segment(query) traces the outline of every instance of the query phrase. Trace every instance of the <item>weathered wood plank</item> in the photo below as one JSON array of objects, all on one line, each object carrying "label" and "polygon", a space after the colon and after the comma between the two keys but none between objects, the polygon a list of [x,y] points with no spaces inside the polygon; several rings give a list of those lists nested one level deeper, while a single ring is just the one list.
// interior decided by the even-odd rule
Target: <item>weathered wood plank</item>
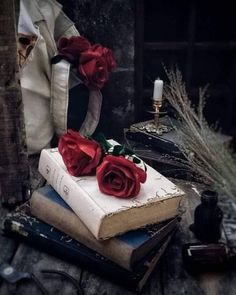
[{"label": "weathered wood plank", "polygon": [[15,0],[0,1],[0,40],[2,40],[0,44],[0,66],[1,70],[0,75],[0,145],[1,152],[0,161],[0,197],[3,203],[12,204],[24,200],[28,184],[29,172],[26,150],[24,124],[23,107],[21,95],[20,86],[17,80],[16,74],[18,70],[17,61],[16,34],[15,11]]},{"label": "weathered wood plank", "polygon": [[202,289],[199,285],[197,279],[191,276],[184,268],[181,251],[183,244],[193,241],[193,236],[191,232],[188,227],[193,221],[193,213],[196,206],[199,202],[199,198],[192,188],[192,184],[185,184],[180,187],[186,192],[186,195],[183,203],[183,207],[184,213],[182,217],[180,229],[175,236],[163,259],[163,283],[163,293],[168,295],[175,294],[194,294],[199,295],[204,293]]},{"label": "weathered wood plank", "polygon": [[[81,280],[81,284],[83,288],[86,295],[95,295],[99,294],[116,295],[132,295],[137,293],[134,291],[130,291],[126,288],[122,287],[122,285],[115,284],[99,276],[87,271],[83,271]],[[160,261],[141,292],[138,294],[148,295],[153,294],[158,295],[156,294],[161,294],[162,288],[161,283],[161,279],[162,261]]]},{"label": "weathered wood plank", "polygon": [[1,248],[0,255],[0,264],[4,262],[10,263],[13,256],[17,248],[18,243],[8,238],[1,235],[0,236],[0,250]]},{"label": "weathered wood plank", "polygon": [[[184,204],[185,212],[182,219],[179,233],[174,238],[172,243],[163,258],[163,289],[163,293],[168,295],[175,294],[191,294],[219,295],[224,294],[231,295],[235,294],[236,286],[236,271],[232,270],[216,273],[203,273],[200,275],[191,276],[185,269],[183,264],[181,250],[184,243],[197,242],[189,228],[189,226],[193,221],[193,213],[195,208],[200,202],[199,198],[192,188],[194,184],[189,184],[182,187],[186,192],[186,196]],[[195,186],[199,189],[200,192],[203,187]]]},{"label": "weathered wood plank", "polygon": [[82,279],[81,284],[86,295],[90,295],[105,294],[110,295],[108,294],[117,295],[122,295],[124,294],[129,295],[133,295],[134,293],[125,289],[122,287],[112,283],[109,281],[103,278],[89,272],[85,271],[84,271],[82,275]]},{"label": "weathered wood plank", "polygon": [[230,270],[226,271],[217,273],[205,273],[199,276],[199,284],[204,291],[204,294],[210,295],[214,294],[215,295],[227,294],[228,295],[233,295],[235,294],[236,286],[236,271],[234,270]]},{"label": "weathered wood plank", "polygon": [[[91,295],[104,294],[111,295],[109,294],[116,295],[132,295],[137,293],[135,291],[131,291],[125,288],[120,285],[115,284],[99,276],[87,271],[83,271],[82,276],[81,285],[86,295]],[[145,295],[156,294],[154,295],[161,294],[162,287],[161,284],[161,260],[160,262],[144,287],[140,294]]]},{"label": "weathered wood plank", "polygon": [[[12,259],[17,248],[18,244],[15,240],[14,242],[13,240],[3,236],[0,231],[0,264],[5,262],[10,263]],[[0,225],[2,222],[2,220],[7,212],[7,210],[2,208],[0,203]],[[0,286],[2,282],[0,278]]]},{"label": "weathered wood plank", "polygon": [[[52,294],[76,294],[76,288],[66,279],[58,275],[50,274],[43,274],[39,271],[42,269],[60,270],[64,271],[75,278],[78,281],[80,281],[81,270],[78,267],[63,261],[63,257],[60,259],[54,257],[34,249],[24,244],[21,244],[18,249],[12,262],[12,265],[18,270],[26,272],[33,272],[39,279],[43,284],[46,289]],[[0,293],[5,295],[9,294],[26,295],[42,295],[41,291],[38,289],[34,283],[29,281],[30,282],[23,282],[18,284],[12,285],[5,283],[4,282],[0,288]]]},{"label": "weathered wood plank", "polygon": [[[143,289],[141,293],[143,295],[148,295],[152,294],[159,295],[163,294],[162,278],[163,264],[163,256],[159,262],[158,263],[155,269],[151,275],[149,279]],[[165,254],[166,253],[162,254],[165,255]]]},{"label": "weathered wood plank", "polygon": [[[236,271],[235,267],[233,268],[228,268],[221,272],[215,273],[206,273],[199,276],[199,282],[200,286],[204,289],[206,294],[226,294],[228,295],[235,294],[236,286]],[[228,246],[233,248],[233,253],[235,253],[235,245],[236,247],[235,238],[235,230],[230,232],[230,228],[235,229],[236,217],[235,205],[233,200],[229,199],[225,196],[221,196],[219,204],[224,213],[223,224],[226,236],[221,240],[227,240]]]},{"label": "weathered wood plank", "polygon": [[[2,235],[1,231],[0,234],[0,264],[4,262],[10,262],[16,250],[18,244],[17,242]],[[0,205],[0,224],[1,224],[4,217],[7,213],[7,210],[1,207],[1,203]]]}]

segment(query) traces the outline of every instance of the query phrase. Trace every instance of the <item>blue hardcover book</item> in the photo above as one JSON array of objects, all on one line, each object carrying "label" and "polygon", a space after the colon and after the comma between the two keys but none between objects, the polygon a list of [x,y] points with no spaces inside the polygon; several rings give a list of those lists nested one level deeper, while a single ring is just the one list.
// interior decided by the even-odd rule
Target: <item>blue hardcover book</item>
[{"label": "blue hardcover book", "polygon": [[169,235],[156,247],[141,260],[138,262],[133,270],[128,270],[119,266],[108,259],[61,232],[50,225],[30,215],[28,204],[25,204],[14,212],[7,215],[3,222],[3,232],[8,236],[22,240],[52,255],[57,256],[79,266],[106,277],[124,286],[137,291],[141,290],[154,269],[169,243],[175,231],[175,229],[171,231]]},{"label": "blue hardcover book", "polygon": [[179,219],[178,217],[161,223],[152,225],[133,231],[124,234],[107,240],[97,240],[90,232],[78,217],[51,186],[47,185],[35,191],[32,196],[30,202],[31,214],[43,221],[53,226],[88,247],[108,258],[123,267],[130,270],[151,250],[164,240],[177,225]]}]

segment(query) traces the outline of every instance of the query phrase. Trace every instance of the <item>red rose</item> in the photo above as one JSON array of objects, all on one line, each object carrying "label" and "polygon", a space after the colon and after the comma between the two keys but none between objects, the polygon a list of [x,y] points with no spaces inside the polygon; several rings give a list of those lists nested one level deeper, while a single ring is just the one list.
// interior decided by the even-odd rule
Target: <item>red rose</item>
[{"label": "red rose", "polygon": [[92,174],[99,163],[101,159],[102,153],[101,147],[96,141],[92,140],[82,137],[79,133],[72,130],[68,130],[68,132],[60,137],[58,147],[58,149],[61,155],[69,173],[74,176],[79,176]]},{"label": "red rose", "polygon": [[126,159],[122,156],[118,156],[108,155],[103,160],[99,167],[97,167],[96,174],[100,191],[106,194],[115,196],[121,198],[129,198],[137,196],[140,190],[140,182],[143,183],[146,181],[146,172],[137,166],[131,161]]},{"label": "red rose", "polygon": [[103,47],[98,44],[92,46],[86,51],[82,52],[80,56],[78,70],[82,77],[85,84],[91,89],[100,89],[104,86],[107,81],[109,77],[109,71],[115,68],[116,64],[115,60],[110,49]]},{"label": "red rose", "polygon": [[65,59],[72,63],[78,61],[80,53],[87,50],[91,47],[91,46],[90,42],[85,38],[80,36],[73,36],[68,39],[69,38],[62,37],[59,41],[58,47],[59,55],[63,56]]},{"label": "red rose", "polygon": [[110,71],[116,68],[116,62],[112,52],[109,48],[104,47],[99,44],[96,44],[92,46],[93,50],[97,52],[106,60],[106,64],[108,69],[108,71]]}]

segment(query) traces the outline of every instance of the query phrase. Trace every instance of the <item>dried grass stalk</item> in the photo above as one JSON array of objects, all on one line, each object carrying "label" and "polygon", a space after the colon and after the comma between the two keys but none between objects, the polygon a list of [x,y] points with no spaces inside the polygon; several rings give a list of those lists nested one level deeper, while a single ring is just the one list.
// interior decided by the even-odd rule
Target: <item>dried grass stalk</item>
[{"label": "dried grass stalk", "polygon": [[167,76],[169,80],[169,84],[165,88],[164,95],[165,97],[176,111],[177,116],[181,122],[180,127],[175,127],[183,143],[179,148],[187,158],[191,169],[196,172],[200,176],[202,181],[222,193],[236,200],[236,163],[235,158],[231,150],[223,144],[223,143],[219,138],[219,134],[209,126],[203,115],[203,110],[205,105],[206,93],[206,87],[199,90],[199,103],[196,109],[192,106],[186,90],[185,84],[183,81],[181,72],[177,69],[174,70],[166,71]]}]

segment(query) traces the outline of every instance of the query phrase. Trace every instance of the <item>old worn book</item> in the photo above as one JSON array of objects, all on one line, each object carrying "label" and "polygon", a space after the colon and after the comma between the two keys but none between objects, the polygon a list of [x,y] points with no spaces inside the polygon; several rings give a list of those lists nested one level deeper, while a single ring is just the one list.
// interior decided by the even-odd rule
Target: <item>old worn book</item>
[{"label": "old worn book", "polygon": [[[163,134],[159,134],[152,132],[148,126],[153,122],[152,120],[143,122],[139,122],[131,125],[129,129],[125,129],[125,137],[127,140],[131,140],[135,142],[139,142],[154,149],[155,150],[161,153],[169,154],[177,158],[182,158],[187,159],[182,152],[182,147],[183,143],[180,136],[176,130],[181,123],[177,120],[168,116],[165,116],[160,119],[161,124],[166,126],[171,129]],[[218,141],[226,146],[230,145],[232,141],[232,136],[227,135],[218,133],[217,135]]]},{"label": "old worn book", "polygon": [[29,206],[23,205],[21,208],[14,212],[7,215],[3,222],[3,232],[8,236],[22,240],[48,253],[63,259],[81,267],[83,267],[101,276],[105,276],[113,281],[133,290],[140,291],[147,281],[168,245],[175,231],[174,229],[168,237],[164,240],[162,244],[155,248],[142,260],[138,263],[132,271],[128,270],[119,266],[103,256],[92,250],[58,230],[51,226],[30,215],[29,210]]},{"label": "old worn book", "polygon": [[172,218],[177,215],[181,199],[184,194],[177,186],[147,164],[147,179],[145,183],[141,185],[141,189],[137,197],[130,199],[121,199],[104,194],[99,190],[96,178],[95,176],[74,177],[69,174],[57,148],[52,149],[46,149],[42,150],[39,163],[39,171],[49,183],[59,194],[79,217],[97,239],[106,239],[149,224],[156,223]]},{"label": "old worn book", "polygon": [[179,217],[176,217],[167,221],[144,227],[104,241],[96,239],[78,217],[64,201],[60,196],[49,184],[35,191],[32,195],[30,203],[31,214],[43,221],[51,225],[92,249],[127,269],[132,269],[137,262],[141,260],[148,252],[164,240],[173,229],[177,227]]}]

